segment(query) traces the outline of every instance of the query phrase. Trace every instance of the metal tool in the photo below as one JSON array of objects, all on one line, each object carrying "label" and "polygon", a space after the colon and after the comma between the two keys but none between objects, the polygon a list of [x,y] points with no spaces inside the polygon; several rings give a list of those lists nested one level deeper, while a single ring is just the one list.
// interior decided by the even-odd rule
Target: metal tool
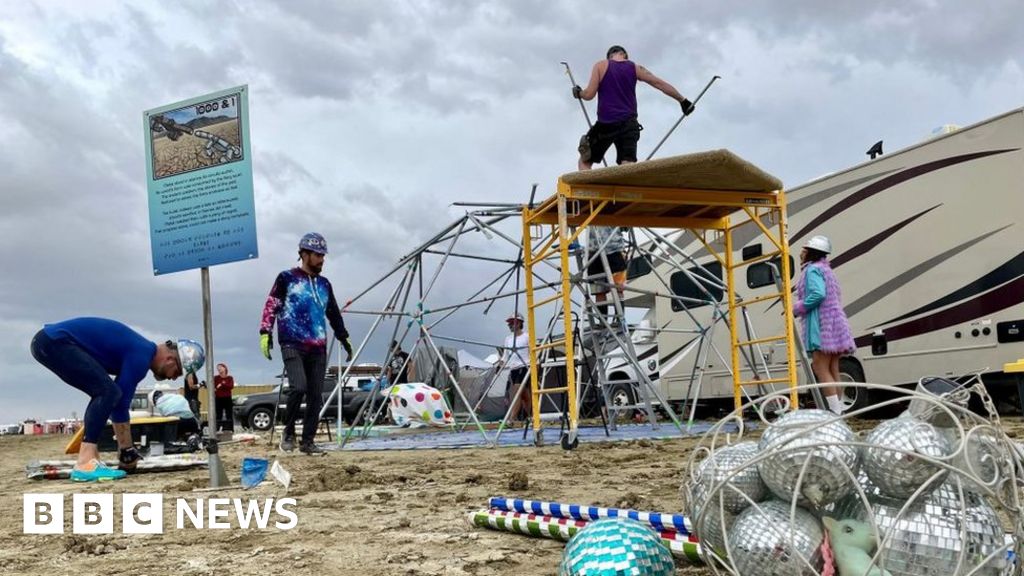
[{"label": "metal tool", "polygon": [[[686,116],[686,114],[682,114],[678,120],[674,124],[668,132],[645,159],[646,160],[650,160],[679,125]],[[701,99],[705,93],[716,80],[721,78],[720,76],[716,75],[711,79],[693,102],[694,107]]]}]

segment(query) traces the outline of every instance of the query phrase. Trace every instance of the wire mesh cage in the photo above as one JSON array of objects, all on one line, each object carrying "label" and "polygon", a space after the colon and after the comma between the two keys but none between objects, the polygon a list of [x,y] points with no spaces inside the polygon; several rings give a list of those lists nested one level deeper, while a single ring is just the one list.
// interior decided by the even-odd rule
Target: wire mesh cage
[{"label": "wire mesh cage", "polygon": [[[790,410],[786,394],[763,395],[719,422],[703,436],[690,456],[688,474],[681,488],[685,509],[701,542],[701,554],[713,573],[746,576],[845,574],[916,576],[941,574],[998,576],[1022,573],[1019,559],[1022,530],[1021,486],[1022,448],[1006,434],[981,378],[977,375],[962,382],[924,377],[914,390],[882,385],[850,383],[844,385],[862,387],[888,398],[872,407],[840,415],[817,409]],[[888,406],[906,408],[899,417],[878,422],[857,419],[869,410]],[[753,411],[760,420],[756,426],[745,425],[741,414]],[[780,417],[770,420],[780,404],[787,408]],[[799,386],[801,393],[824,385]]]}]

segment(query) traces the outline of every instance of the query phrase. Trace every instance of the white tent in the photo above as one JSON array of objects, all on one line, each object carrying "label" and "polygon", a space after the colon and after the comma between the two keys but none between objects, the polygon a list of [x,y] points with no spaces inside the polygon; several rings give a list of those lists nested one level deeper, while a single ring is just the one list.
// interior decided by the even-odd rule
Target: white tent
[{"label": "white tent", "polygon": [[[459,366],[465,368],[473,368],[486,370],[492,366],[493,361],[487,360],[482,360],[465,350],[460,349],[458,352],[458,358]],[[497,359],[497,354],[493,356]]]}]

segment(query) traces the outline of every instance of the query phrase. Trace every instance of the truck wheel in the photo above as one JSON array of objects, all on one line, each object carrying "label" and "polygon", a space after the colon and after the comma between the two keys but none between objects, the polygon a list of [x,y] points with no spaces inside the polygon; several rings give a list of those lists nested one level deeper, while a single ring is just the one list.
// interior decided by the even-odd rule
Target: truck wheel
[{"label": "truck wheel", "polygon": [[252,429],[262,432],[272,429],[273,412],[269,408],[263,407],[258,407],[250,412],[248,420],[249,426]]},{"label": "truck wheel", "polygon": [[[869,406],[873,404],[870,391],[862,387],[844,387],[841,400],[847,411],[855,411]],[[840,359],[839,368],[841,381],[846,382],[854,382],[863,383],[865,379],[863,369],[857,361],[851,358],[845,357]]]},{"label": "truck wheel", "polygon": [[631,405],[635,405],[635,392],[631,383],[621,382],[613,385],[609,388],[608,397],[610,402],[613,407],[619,407]]}]

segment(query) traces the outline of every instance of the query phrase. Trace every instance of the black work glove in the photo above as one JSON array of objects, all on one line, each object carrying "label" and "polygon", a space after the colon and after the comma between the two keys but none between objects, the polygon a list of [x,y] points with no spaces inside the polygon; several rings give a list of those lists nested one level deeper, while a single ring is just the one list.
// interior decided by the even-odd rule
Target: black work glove
[{"label": "black work glove", "polygon": [[119,468],[123,470],[134,470],[138,462],[142,460],[142,456],[134,445],[127,448],[122,448],[119,453]]},{"label": "black work glove", "polygon": [[684,116],[689,116],[694,110],[696,106],[685,97],[680,101],[680,105]]},{"label": "black work glove", "polygon": [[343,347],[347,353],[346,362],[350,362],[352,360],[353,354],[352,346],[348,337],[345,337],[342,341]]},{"label": "black work glove", "polygon": [[582,99],[582,88],[578,85],[574,85],[572,89],[572,93],[574,98],[578,99]]}]

